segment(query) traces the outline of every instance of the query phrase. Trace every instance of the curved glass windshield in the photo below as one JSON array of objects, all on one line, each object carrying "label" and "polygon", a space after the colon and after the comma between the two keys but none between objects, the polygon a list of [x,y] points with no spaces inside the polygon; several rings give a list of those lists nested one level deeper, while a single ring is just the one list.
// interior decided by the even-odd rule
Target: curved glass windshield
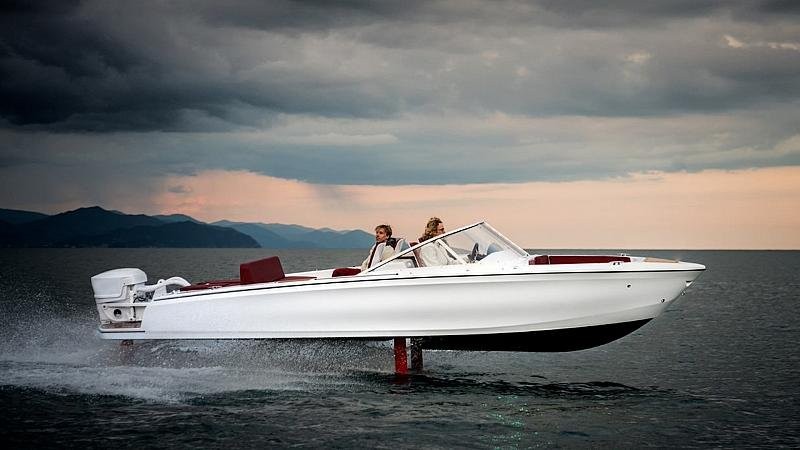
[{"label": "curved glass windshield", "polygon": [[[527,257],[528,253],[506,238],[485,222],[476,224],[458,229],[426,241],[417,246],[399,252],[392,258],[369,270],[372,271],[382,267],[387,268],[396,266],[395,260],[414,260],[414,266],[435,266],[480,263],[484,261],[496,261],[500,259]],[[404,262],[405,267],[409,267],[408,262]]]}]

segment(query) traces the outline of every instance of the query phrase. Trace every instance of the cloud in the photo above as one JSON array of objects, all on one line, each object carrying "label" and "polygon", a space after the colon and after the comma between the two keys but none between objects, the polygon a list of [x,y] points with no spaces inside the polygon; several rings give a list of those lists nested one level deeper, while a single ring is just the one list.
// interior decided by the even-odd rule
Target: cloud
[{"label": "cloud", "polygon": [[399,143],[398,138],[390,134],[354,135],[350,135],[335,133],[328,133],[324,134],[314,134],[302,136],[292,136],[285,138],[284,142],[288,144],[297,145],[332,146],[339,146],[352,147],[381,145]]},{"label": "cloud", "polygon": [[190,194],[192,193],[192,189],[183,185],[174,185],[167,188],[167,192],[173,194]]},{"label": "cloud", "polygon": [[745,43],[729,35],[723,35],[724,39],[729,47],[740,49],[744,48],[765,47],[775,50],[789,50],[800,51],[800,43],[796,42],[763,42]]},{"label": "cloud", "polygon": [[[796,51],[796,28],[785,22],[798,10],[790,3],[687,1],[652,4],[638,1],[597,2],[422,2],[402,3],[347,2],[243,1],[234,6],[217,2],[121,3],[89,1],[52,8],[10,7],[0,20],[1,116],[13,126],[56,131],[194,131],[268,127],[276,114],[291,114],[382,119],[446,109],[533,115],[651,115],[723,110],[756,103],[782,103],[800,93],[800,62],[774,50]],[[718,40],[747,35],[748,59],[720,48]],[[630,62],[641,66],[637,74],[631,74]]]},{"label": "cloud", "polygon": [[[695,172],[710,168],[730,169],[800,164],[800,149],[796,144],[797,131],[794,111],[766,111],[660,117],[590,117],[580,116],[534,117],[497,113],[480,116],[458,114],[415,116],[380,121],[365,119],[339,119],[290,116],[280,117],[269,130],[202,133],[149,133],[59,134],[0,131],[10,171],[47,170],[63,182],[62,174],[82,171],[83,176],[65,180],[73,184],[90,184],[99,179],[123,185],[133,178],[179,174],[191,174],[211,170],[245,170],[273,177],[300,180],[314,184],[393,185],[418,184],[454,184],[541,181],[602,180],[650,170]],[[25,185],[27,189],[39,190],[39,182]],[[0,194],[0,202],[12,193]]]},{"label": "cloud", "polygon": [[[603,180],[649,171],[691,171],[800,164],[794,140],[800,120],[800,61],[796,50],[798,10],[795,2],[691,1],[651,3],[634,1],[442,2],[350,2],[242,1],[234,5],[212,1],[121,3],[92,1],[53,4],[5,3],[0,25],[0,168],[23,182],[23,173],[68,183],[71,197],[99,199],[136,184],[114,170],[152,180],[169,175],[188,175],[215,170],[243,171],[319,185],[422,185],[544,181]],[[22,183],[33,191],[42,190],[37,184]],[[16,194],[4,193],[0,200],[13,200]]]}]

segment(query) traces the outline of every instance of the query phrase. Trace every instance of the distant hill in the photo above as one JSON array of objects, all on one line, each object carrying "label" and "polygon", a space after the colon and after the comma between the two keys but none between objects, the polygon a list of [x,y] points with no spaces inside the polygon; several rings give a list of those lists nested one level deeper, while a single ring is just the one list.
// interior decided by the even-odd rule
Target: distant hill
[{"label": "distant hill", "polygon": [[250,247],[260,247],[278,249],[305,248],[368,248],[375,242],[372,234],[359,230],[346,230],[318,229],[292,224],[231,222],[226,220],[207,224],[186,215],[178,214],[149,216],[140,214],[133,215],[92,206],[50,216],[34,212],[5,209],[0,209],[0,247],[229,247],[233,248]]},{"label": "distant hill", "polygon": [[49,217],[48,215],[36,212],[8,209],[4,209],[0,208],[0,221],[10,224],[21,224],[31,222]]},{"label": "distant hill", "polygon": [[0,220],[0,234],[16,232],[17,231],[17,227],[13,224],[5,221]]},{"label": "distant hill", "polygon": [[[237,223],[225,221],[214,222],[215,225],[230,226],[256,238],[263,248],[328,248],[332,249],[355,248],[369,248],[374,242],[374,236],[361,230],[352,230],[340,231],[328,229],[315,229],[299,225],[291,225],[271,223],[267,224],[259,223]],[[289,242],[289,244],[276,240],[275,236]],[[256,236],[269,236],[270,240],[262,239]]]},{"label": "distant hill", "polygon": [[118,229],[104,234],[89,236],[78,236],[68,240],[60,242],[58,246],[67,247],[140,247],[193,248],[259,248],[258,243],[251,237],[230,228],[220,227],[188,221],[163,224],[156,226],[140,226],[124,229]]},{"label": "distant hill", "polygon": [[190,222],[166,223],[156,218],[144,215],[129,215],[118,212],[110,211],[95,206],[66,212],[27,223],[0,227],[0,245],[7,247],[103,247],[107,246],[122,247],[258,247],[257,242],[250,237],[229,229]]},{"label": "distant hill", "polygon": [[255,239],[261,247],[273,249],[306,248],[315,248],[318,246],[309,242],[299,241],[283,237],[278,234],[267,229],[263,224],[255,223],[232,222],[224,220],[212,223],[214,225],[232,228],[240,232],[248,235]]},{"label": "distant hill", "polygon": [[172,214],[170,215],[156,215],[151,217],[153,217],[167,223],[186,222],[186,221],[200,224],[205,223],[196,219],[195,219],[190,216],[182,214]]},{"label": "distant hill", "polygon": [[111,211],[95,206],[65,212],[26,224],[19,235],[28,246],[57,246],[61,242],[66,242],[80,236],[90,236],[103,234],[119,229],[131,228],[137,226],[158,226],[164,224],[160,220],[144,215],[128,215]]},{"label": "distant hill", "polygon": [[375,242],[374,236],[361,230],[343,231],[329,231],[316,230],[302,234],[297,239],[314,243],[318,245],[322,248],[370,248]]},{"label": "distant hill", "polygon": [[361,230],[334,230],[329,228],[315,229],[299,225],[290,225],[272,223],[268,224],[263,224],[264,227],[286,238],[301,241],[305,241],[321,248],[368,248],[374,244],[374,235]]},{"label": "distant hill", "polygon": [[259,225],[287,239],[295,239],[302,235],[310,232],[317,231],[316,229],[294,224],[289,224],[269,223],[267,224],[259,223]]}]

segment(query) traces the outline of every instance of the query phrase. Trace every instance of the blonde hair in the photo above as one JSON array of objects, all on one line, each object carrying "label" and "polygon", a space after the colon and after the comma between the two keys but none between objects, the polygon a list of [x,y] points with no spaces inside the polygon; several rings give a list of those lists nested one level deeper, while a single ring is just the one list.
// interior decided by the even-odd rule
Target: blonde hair
[{"label": "blonde hair", "polygon": [[431,217],[427,223],[423,235],[419,239],[420,243],[421,242],[428,240],[436,235],[436,231],[438,227],[443,221],[437,217]]}]

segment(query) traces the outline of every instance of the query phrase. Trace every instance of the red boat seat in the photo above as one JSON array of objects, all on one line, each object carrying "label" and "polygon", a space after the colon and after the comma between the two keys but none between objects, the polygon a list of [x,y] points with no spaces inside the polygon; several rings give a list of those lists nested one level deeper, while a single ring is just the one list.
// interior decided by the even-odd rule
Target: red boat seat
[{"label": "red boat seat", "polygon": [[241,284],[249,284],[275,282],[280,282],[303,281],[315,279],[313,276],[285,276],[279,257],[274,256],[242,264],[240,266],[240,276]]},{"label": "red boat seat", "polygon": [[332,273],[332,277],[349,276],[358,275],[361,271],[361,270],[357,268],[346,267],[344,268],[336,268]]},{"label": "red boat seat", "polygon": [[280,282],[303,281],[315,279],[315,277],[307,276],[285,276],[280,260],[277,256],[274,256],[263,259],[240,264],[240,278],[238,279],[205,281],[181,288],[180,291],[189,291],[209,289],[240,285],[273,282]]},{"label": "red boat seat", "polygon": [[630,257],[624,256],[602,255],[539,255],[528,261],[530,265],[555,264],[576,264],[599,263],[607,263],[616,261],[623,262],[629,262],[631,261]]},{"label": "red boat seat", "polygon": [[245,263],[240,265],[240,276],[241,284],[249,284],[271,282],[277,281],[286,277],[279,259],[276,255],[270,257]]},{"label": "red boat seat", "polygon": [[529,260],[529,265],[544,265],[549,264],[549,256],[547,255],[539,255],[534,257],[534,258]]}]

